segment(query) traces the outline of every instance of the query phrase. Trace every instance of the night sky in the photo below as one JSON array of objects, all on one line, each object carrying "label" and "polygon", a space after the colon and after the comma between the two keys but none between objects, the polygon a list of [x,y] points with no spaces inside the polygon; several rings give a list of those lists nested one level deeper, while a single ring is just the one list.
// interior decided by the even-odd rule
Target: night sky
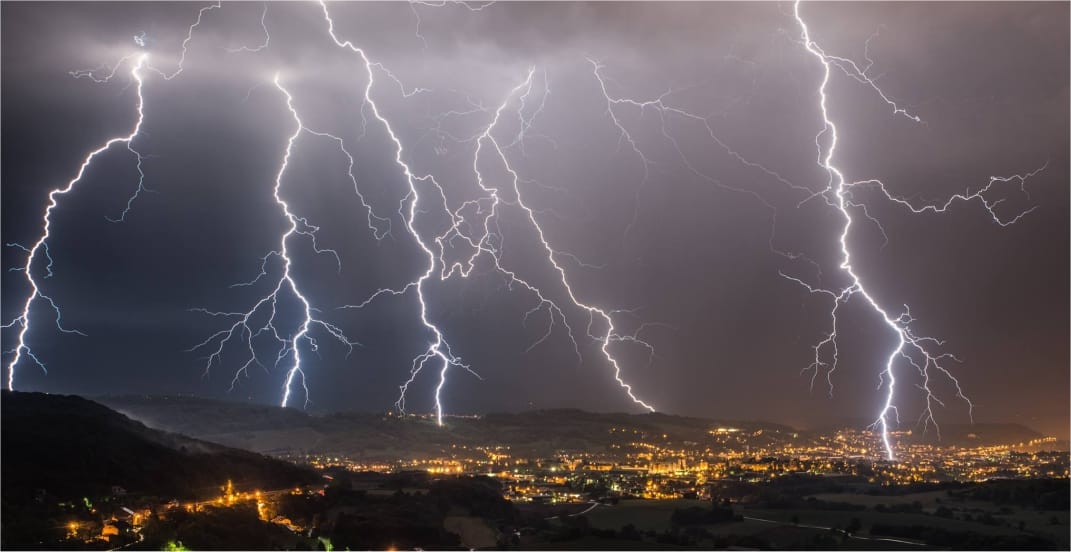
[{"label": "night sky", "polygon": [[[635,343],[610,345],[638,396],[664,412],[732,419],[762,419],[803,427],[873,421],[884,397],[877,378],[895,337],[859,296],[839,309],[839,358],[833,392],[804,372],[830,323],[829,303],[779,273],[831,288],[844,287],[837,241],[844,219],[821,199],[803,200],[826,186],[828,176],[816,162],[821,64],[805,49],[789,3],[504,3],[486,6],[349,3],[329,6],[340,38],[353,41],[403,83],[377,72],[371,95],[400,138],[414,173],[435,175],[452,209],[480,196],[472,166],[477,140],[498,107],[534,66],[534,83],[523,105],[515,95],[494,130],[546,235],[580,300],[617,312],[618,331],[639,334],[658,351],[653,360]],[[224,327],[225,321],[188,310],[245,311],[265,289],[228,286],[253,279],[287,225],[271,191],[294,122],[271,78],[278,72],[307,126],[342,137],[355,159],[358,185],[374,212],[391,220],[391,238],[374,239],[336,142],[304,133],[296,142],[280,192],[293,211],[319,227],[318,245],[338,250],[342,270],[300,235],[290,240],[294,277],[321,315],[363,344],[347,357],[345,348],[320,332],[318,354],[303,349],[312,410],[389,410],[431,334],[420,324],[415,294],[382,298],[363,310],[338,310],[384,287],[405,285],[426,270],[426,259],[397,213],[408,189],[387,134],[361,100],[367,81],[360,58],[332,44],[319,5],[270,3],[264,20],[271,40],[261,51],[263,3],[237,3],[206,12],[192,35],[181,74],[170,80],[144,72],[145,121],[133,144],[143,155],[147,187],[123,223],[112,223],[138,184],[134,156],[119,144],[100,156],[52,214],[51,278],[40,258],[31,271],[80,335],[58,333],[46,303],[36,301],[27,342],[49,371],[21,362],[15,388],[86,395],[172,392],[276,404],[285,375],[267,341],[259,349],[267,368],[255,366],[230,390],[244,347],[234,342],[206,375],[203,355],[184,351]],[[998,226],[978,201],[954,203],[944,214],[914,214],[870,189],[854,195],[886,235],[857,208],[850,243],[855,267],[876,299],[896,314],[910,304],[915,333],[940,338],[979,421],[1012,421],[1066,436],[1069,404],[1069,5],[1065,3],[978,3],[804,4],[800,10],[825,53],[853,60],[921,124],[895,114],[873,89],[835,70],[828,86],[830,115],[840,132],[835,161],[849,180],[882,179],[891,193],[921,204],[979,188],[992,176],[1046,169],[1024,183],[998,184],[988,196],[1004,218],[1037,207],[1012,226]],[[73,78],[69,71],[107,66],[136,51],[141,32],[154,67],[174,72],[187,31],[202,3],[4,3],[2,7],[2,242],[33,245],[49,191],[73,179],[85,154],[134,127],[137,89],[126,64],[108,84]],[[585,330],[589,319],[567,299],[521,209],[504,206],[497,224],[503,263],[558,301],[579,340],[580,363],[560,319],[547,339],[548,310],[525,314],[537,301],[482,261],[468,278],[427,282],[428,316],[482,379],[452,369],[442,395],[447,413],[564,407],[637,412]],[[611,97],[663,101],[706,119],[717,138],[748,164],[714,141],[702,121],[622,104],[612,111],[648,160],[647,166],[614,124],[590,60],[597,60]],[[17,317],[28,293],[23,250],[3,250],[3,321]],[[923,407],[913,367],[900,363],[896,402],[908,427]],[[443,202],[426,188],[415,226],[426,237],[444,230]],[[965,422],[968,410],[946,381],[936,381],[938,422]],[[430,410],[437,373],[429,368],[409,390],[409,411]],[[492,155],[477,163],[485,181],[508,190],[510,175]],[[283,299],[277,326],[286,334],[300,323],[294,300]],[[3,350],[16,346],[17,327],[3,330]],[[804,254],[793,261],[774,250]]]}]

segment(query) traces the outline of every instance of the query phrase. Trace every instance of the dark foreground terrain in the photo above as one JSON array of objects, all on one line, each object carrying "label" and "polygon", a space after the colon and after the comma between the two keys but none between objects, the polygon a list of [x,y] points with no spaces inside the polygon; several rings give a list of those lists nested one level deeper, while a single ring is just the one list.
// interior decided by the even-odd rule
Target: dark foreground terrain
[{"label": "dark foreground terrain", "polygon": [[[792,474],[761,481],[723,480],[705,484],[711,499],[648,500],[629,495],[611,497],[592,474],[562,479],[561,488],[577,497],[572,503],[512,502],[504,498],[518,483],[505,476],[433,475],[426,471],[362,472],[335,467],[317,471],[253,453],[150,428],[100,404],[79,397],[5,392],[2,397],[2,510],[0,516],[0,548],[9,549],[469,549],[941,549],[1068,549],[1069,480],[1035,479],[891,486],[871,483],[865,477]],[[604,416],[580,413],[560,438],[547,429],[537,434],[541,439],[584,440],[577,427],[606,423]],[[653,417],[634,421],[670,431],[689,431],[690,420]],[[504,438],[528,423],[522,417],[493,421]],[[283,413],[305,423],[309,418],[299,413]],[[567,417],[566,411],[537,415]],[[392,447],[405,448],[396,436]],[[220,427],[235,422],[222,417]],[[478,435],[472,424],[464,431]]]},{"label": "dark foreground terrain", "polygon": [[265,488],[286,487],[317,481],[321,478],[310,469],[249,452],[149,428],[104,406],[81,397],[4,391],[0,400],[0,449],[2,453],[2,499],[0,544],[4,549],[32,547],[53,548],[67,542],[73,524],[80,527],[138,502],[165,502],[176,499],[195,499],[217,492],[229,479],[241,485],[257,485]]}]

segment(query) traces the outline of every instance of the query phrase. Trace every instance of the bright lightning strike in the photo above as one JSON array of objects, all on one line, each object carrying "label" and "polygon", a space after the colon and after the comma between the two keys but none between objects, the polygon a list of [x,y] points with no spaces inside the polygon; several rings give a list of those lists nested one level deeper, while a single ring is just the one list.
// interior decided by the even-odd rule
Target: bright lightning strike
[{"label": "bright lightning strike", "polygon": [[838,355],[837,313],[839,308],[853,296],[860,295],[897,338],[897,345],[889,352],[880,375],[879,388],[884,385],[886,389],[884,402],[872,427],[879,430],[887,458],[894,461],[896,452],[888,434],[893,421],[899,424],[899,412],[895,404],[897,379],[895,370],[897,361],[905,361],[918,371],[922,382],[918,386],[924,394],[925,405],[919,421],[926,428],[932,426],[940,432],[934,414],[934,405],[945,406],[930,387],[932,376],[942,376],[954,386],[956,397],[965,402],[973,419],[973,404],[963,391],[959,381],[946,367],[947,360],[959,360],[951,354],[933,352],[934,348],[944,344],[940,340],[915,334],[911,328],[913,319],[906,304],[902,313],[895,316],[874,298],[853,265],[848,240],[854,221],[853,210],[857,210],[870,221],[878,223],[852,195],[855,188],[875,188],[890,201],[906,207],[913,213],[944,212],[956,202],[979,201],[997,224],[1004,226],[1017,222],[1034,208],[1009,217],[1001,217],[994,209],[1001,200],[992,200],[986,195],[993,187],[1003,183],[1018,182],[1025,193],[1025,181],[1045,167],[1023,175],[1007,177],[991,177],[986,185],[977,190],[954,195],[942,204],[917,205],[891,194],[880,180],[873,179],[849,182],[834,161],[838,137],[837,128],[828,111],[829,95],[827,89],[834,66],[850,78],[871,88],[896,114],[920,123],[920,118],[898,105],[866,74],[873,62],[869,60],[865,70],[846,58],[826,54],[813,40],[808,27],[800,13],[800,0],[794,4],[794,16],[800,28],[805,49],[822,65],[822,79],[817,91],[824,126],[814,139],[819,152],[818,164],[830,175],[827,188],[812,197],[820,196],[840,213],[845,221],[838,239],[841,258],[840,269],[850,278],[851,284],[840,290],[829,290],[814,287],[797,278],[781,275],[803,286],[811,293],[829,297],[832,302],[830,331],[814,347],[814,362],[808,367],[817,376],[819,370],[826,369],[826,377],[832,392],[832,375],[836,367]]},{"label": "bright lightning strike", "polygon": [[[75,177],[63,187],[49,192],[49,201],[42,218],[42,233],[37,242],[29,248],[16,244],[8,244],[20,248],[27,252],[26,263],[21,267],[12,270],[22,271],[31,290],[19,315],[1,327],[5,329],[16,326],[20,327],[15,348],[5,352],[15,354],[8,366],[7,384],[9,389],[14,389],[16,368],[23,358],[28,358],[45,371],[45,365],[27,343],[32,308],[38,298],[44,300],[55,313],[55,322],[60,332],[84,335],[80,331],[63,328],[60,309],[56,302],[42,291],[41,286],[33,272],[35,261],[41,253],[47,261],[44,278],[51,278],[53,261],[48,249],[48,240],[51,235],[52,212],[59,204],[60,197],[72,191],[95,159],[116,144],[123,144],[128,151],[135,156],[138,179],[136,188],[117,217],[105,217],[112,222],[123,222],[142,192],[152,191],[145,185],[145,174],[143,168],[144,157],[134,146],[134,140],[139,135],[145,117],[142,70],[152,71],[167,80],[173,79],[181,73],[194,31],[200,25],[205,14],[221,6],[220,1],[199,10],[196,21],[189,26],[186,36],[181,45],[181,53],[175,70],[170,73],[161,70],[150,64],[148,54],[143,52],[129,54],[121,58],[101,76],[99,71],[91,69],[70,71],[70,75],[76,78],[85,78],[99,84],[108,83],[119,74],[121,68],[129,63],[134,62],[130,74],[136,84],[136,107],[137,117],[134,127],[128,135],[111,139],[85,157]],[[146,35],[143,31],[132,38],[141,49],[148,43]]]},{"label": "bright lightning strike", "polygon": [[[634,336],[619,335],[610,311],[582,302],[576,295],[562,266],[557,258],[564,255],[550,245],[533,209],[524,202],[519,185],[519,176],[510,164],[503,148],[492,133],[507,103],[503,103],[495,113],[494,119],[477,141],[477,147],[473,168],[477,175],[479,186],[493,199],[489,215],[484,218],[483,236],[477,246],[480,252],[486,252],[491,256],[497,269],[503,272],[514,282],[521,284],[535,294],[541,302],[527,314],[533,313],[544,306],[550,310],[552,324],[556,314],[565,325],[579,357],[579,349],[566,318],[560,307],[553,301],[547,298],[541,290],[501,265],[501,250],[496,250],[489,240],[493,234],[489,222],[496,216],[500,202],[509,204],[521,209],[536,233],[549,263],[559,277],[559,281],[571,303],[588,314],[588,335],[598,343],[603,357],[613,370],[615,380],[634,403],[650,411],[655,411],[654,407],[638,398],[630,385],[623,380],[620,363],[610,349],[611,343],[628,341],[639,344],[651,351],[651,345]],[[513,199],[511,203],[503,201],[498,194],[498,189],[488,186],[476,166],[479,155],[485,143],[489,144],[509,175]],[[527,91],[521,97],[523,101],[531,91],[534,68],[528,72],[526,81],[511,91],[510,99],[523,88]],[[596,320],[600,320],[605,329],[598,333],[592,333]],[[531,126],[531,121],[521,118],[521,133]],[[469,258],[468,271],[472,268],[474,259]],[[532,345],[536,345],[548,337],[549,333]],[[514,142],[523,143],[519,136]],[[458,232],[456,225],[451,231]],[[535,113],[542,110],[542,104]]]},{"label": "bright lightning strike", "polygon": [[[454,116],[489,116],[476,135],[456,140],[474,144],[472,169],[479,196],[452,207],[443,186],[430,174],[417,174],[396,131],[373,97],[379,76],[396,85],[404,99],[430,90],[406,87],[398,77],[351,41],[340,39],[325,1],[319,3],[329,36],[336,46],[356,55],[367,79],[362,92],[361,122],[367,126],[366,110],[386,132],[393,147],[393,161],[407,182],[397,212],[427,261],[421,273],[401,286],[379,289],[362,302],[340,308],[361,309],[381,297],[415,294],[419,304],[419,317],[427,336],[425,348],[412,359],[408,379],[400,385],[396,407],[404,412],[409,388],[426,369],[437,374],[434,396],[436,419],[441,426],[445,412],[443,396],[451,369],[461,368],[480,378],[454,351],[429,311],[427,282],[469,277],[480,261],[488,261],[512,289],[518,285],[535,300],[523,319],[545,312],[549,318],[546,332],[529,346],[529,350],[547,341],[560,323],[582,361],[581,349],[566,311],[587,314],[586,335],[596,344],[619,385],[634,403],[653,412],[654,407],[640,399],[623,377],[615,344],[627,343],[644,348],[653,360],[654,348],[639,335],[651,325],[644,322],[632,334],[619,329],[622,311],[584,303],[576,293],[561,259],[588,266],[573,255],[551,245],[538,218],[522,194],[522,179],[509,160],[514,147],[525,157],[525,139],[551,93],[544,71],[541,104],[531,109],[537,70],[531,67],[522,82],[511,88],[494,110],[470,99],[471,110],[440,113],[435,122]],[[918,371],[926,403],[919,422],[938,429],[933,407],[944,405],[931,388],[931,377],[947,380],[972,413],[973,405],[945,364],[956,357],[936,351],[943,342],[914,333],[907,305],[899,315],[878,302],[855,269],[848,241],[858,215],[885,231],[869,211],[863,195],[868,191],[915,214],[945,212],[958,203],[979,203],[998,226],[1012,225],[1035,209],[1006,214],[994,190],[1015,185],[1026,195],[1026,182],[1045,167],[1027,173],[991,178],[983,186],[963,191],[937,203],[920,203],[895,195],[878,179],[849,181],[835,162],[838,129],[830,114],[828,87],[834,69],[875,93],[895,115],[920,123],[921,119],[884,92],[871,75],[870,43],[877,33],[867,39],[863,66],[847,58],[828,54],[813,41],[797,1],[793,10],[806,50],[820,62],[824,71],[817,91],[823,124],[815,139],[819,165],[830,177],[825,189],[816,192],[793,183],[774,170],[747,159],[720,138],[711,119],[672,105],[673,89],[653,99],[641,100],[612,95],[601,63],[588,59],[620,143],[638,157],[643,169],[632,220],[625,229],[626,236],[637,220],[641,191],[650,179],[653,161],[626,125],[621,109],[658,115],[662,136],[693,175],[724,189],[752,195],[773,211],[776,226],[776,209],[757,191],[730,186],[701,171],[685,153],[666,121],[671,118],[700,127],[715,148],[749,169],[809,199],[820,198],[839,212],[844,222],[839,238],[840,268],[851,281],[844,289],[823,289],[786,274],[782,276],[831,301],[830,329],[814,347],[811,385],[823,370],[831,391],[839,354],[837,329],[840,307],[858,294],[897,337],[897,346],[887,355],[879,383],[886,397],[873,427],[880,430],[887,458],[895,458],[888,431],[900,419],[896,403],[897,366],[904,361]],[[254,364],[264,367],[258,352],[261,338],[273,340],[278,346],[273,365],[286,367],[281,404],[290,404],[294,385],[302,385],[306,406],[310,401],[303,360],[319,346],[313,334],[321,331],[351,350],[360,343],[347,337],[338,326],[324,320],[294,277],[292,251],[296,241],[308,238],[314,253],[332,255],[342,270],[338,252],[317,245],[317,227],[295,212],[283,193],[291,158],[303,136],[333,141],[348,161],[347,173],[364,210],[368,229],[378,241],[392,235],[391,218],[378,216],[362,194],[354,173],[355,161],[343,138],[305,126],[292,95],[277,75],[273,81],[294,124],[273,182],[272,195],[287,224],[276,247],[261,258],[259,275],[235,288],[266,288],[245,311],[227,312],[193,309],[228,323],[190,350],[209,350],[204,373],[220,362],[231,344],[244,348],[244,361],[232,375],[232,389]],[[31,290],[20,314],[3,328],[19,326],[18,341],[8,368],[8,387],[13,389],[17,364],[27,357],[44,370],[45,366],[28,344],[31,311],[40,298],[54,311],[56,328],[65,333],[81,333],[63,326],[59,306],[40,286],[52,273],[52,259],[48,249],[53,211],[97,157],[121,142],[137,159],[138,185],[119,215],[108,220],[122,222],[145,187],[144,156],[133,145],[144,121],[143,70],[152,71],[168,82],[182,74],[194,34],[206,14],[222,6],[216,2],[199,9],[195,23],[189,26],[173,69],[167,72],[149,64],[147,53],[129,54],[110,67],[72,72],[73,77],[108,83],[129,63],[137,88],[137,121],[130,134],[109,140],[85,157],[76,175],[66,186],[52,191],[42,219],[42,234],[31,248],[15,244],[27,254],[24,266],[11,269],[23,272]],[[554,277],[550,287],[543,287],[505,265],[500,220],[506,212],[519,212],[537,239]],[[417,231],[418,217],[440,202],[449,227],[428,237]],[[292,331],[284,330],[278,316],[279,301],[285,299],[300,304],[300,319]],[[264,38],[261,44],[227,49],[232,53],[256,53],[270,47],[267,4],[259,16]],[[517,133],[502,141],[500,124],[516,103]],[[409,4],[417,18],[416,36],[423,42],[417,5],[436,8],[454,2],[416,1]],[[503,173],[492,177],[480,164],[490,158]],[[773,248],[774,227],[769,242],[774,251],[793,260],[802,256]],[[455,3],[477,12],[492,4]],[[140,48],[150,42],[143,32],[133,38]],[[468,252],[459,259],[451,257],[459,246]]]},{"label": "bright lightning strike", "polygon": [[[52,190],[49,194],[49,203],[42,216],[42,233],[32,247],[17,246],[27,253],[25,264],[17,270],[22,272],[30,288],[30,292],[19,315],[11,321],[3,325],[4,329],[19,326],[16,347],[11,351],[14,355],[7,368],[7,387],[14,391],[16,370],[22,358],[28,358],[43,370],[47,371],[45,365],[28,344],[28,335],[31,324],[31,310],[38,299],[43,300],[54,311],[56,325],[60,332],[85,335],[76,330],[64,328],[60,309],[56,302],[42,290],[41,285],[34,273],[35,262],[42,254],[47,261],[45,278],[52,276],[52,259],[48,249],[48,241],[51,236],[53,211],[58,207],[61,197],[71,192],[82,179],[86,171],[96,158],[117,144],[123,144],[137,159],[137,166],[140,177],[138,191],[142,190],[144,175],[141,170],[142,156],[130,145],[141,129],[144,117],[142,88],[143,80],[141,73],[148,59],[148,54],[143,53],[135,56],[129,56],[114,67],[108,79],[116,73],[121,65],[130,59],[136,59],[130,73],[136,84],[137,101],[136,105],[137,119],[129,134],[111,139],[85,157],[76,174],[64,187]],[[136,191],[118,220],[123,219],[136,195]]]},{"label": "bright lightning strike", "polygon": [[[278,268],[278,275],[271,287],[270,292],[260,297],[249,310],[242,312],[214,312],[203,309],[194,310],[218,317],[230,318],[235,320],[230,326],[213,334],[189,350],[211,349],[205,368],[206,374],[214,363],[219,361],[226,345],[232,341],[244,343],[248,357],[233,375],[231,385],[232,389],[253,364],[263,366],[257,355],[254,340],[262,335],[268,335],[280,344],[274,363],[276,367],[285,360],[289,360],[281,402],[282,407],[288,406],[295,379],[299,378],[308,405],[309,397],[301,355],[303,343],[312,353],[318,350],[318,342],[309,332],[316,326],[351,350],[361,344],[347,337],[339,327],[314,315],[315,309],[294,279],[289,246],[292,238],[299,236],[308,238],[315,253],[333,255],[341,271],[341,262],[335,250],[319,248],[316,239],[317,227],[292,212],[290,206],[282,196],[283,181],[296,142],[303,132],[337,141],[341,150],[349,161],[348,173],[356,187],[356,180],[353,176],[353,157],[346,149],[341,138],[306,128],[293,104],[293,97],[276,75],[273,81],[277,89],[285,96],[287,108],[295,124],[295,130],[289,137],[274,183],[273,196],[289,225],[280,238],[279,247],[263,257],[260,273],[251,281],[237,286],[253,286],[266,278],[270,279],[268,262],[278,258],[282,266]],[[278,301],[285,291],[300,303],[303,317],[296,331],[285,338],[277,327]],[[367,208],[369,226],[378,240],[390,230],[381,230],[374,222],[390,222],[373,214],[358,190],[363,205]],[[263,323],[257,324],[252,321],[259,318],[263,318]]]},{"label": "bright lightning strike", "polygon": [[[380,289],[363,302],[345,307],[360,309],[383,295],[398,296],[415,289],[420,307],[420,320],[433,337],[425,350],[412,360],[409,379],[402,384],[396,406],[404,412],[408,389],[429,362],[438,363],[438,382],[435,388],[435,410],[438,423],[442,424],[444,408],[442,394],[450,367],[459,367],[477,375],[454,354],[441,329],[429,319],[424,284],[435,275],[436,266],[440,266],[439,277],[445,280],[453,276],[468,277],[481,255],[490,258],[496,270],[505,275],[510,285],[517,284],[534,294],[538,301],[525,317],[545,308],[551,314],[547,332],[529,348],[546,341],[558,320],[565,328],[579,358],[580,350],[564,311],[538,287],[502,264],[500,242],[494,229],[502,204],[520,208],[537,234],[549,261],[572,304],[589,314],[589,336],[598,342],[603,356],[613,369],[615,379],[633,402],[653,412],[653,407],[636,396],[631,386],[622,379],[620,363],[609,348],[615,342],[633,342],[650,349],[650,345],[635,335],[621,335],[617,331],[609,311],[581,302],[577,297],[562,266],[558,262],[559,253],[548,242],[533,210],[524,203],[519,186],[519,177],[510,164],[503,148],[492,134],[509,102],[520,94],[522,104],[531,92],[534,70],[529,70],[525,81],[511,90],[481,134],[475,138],[476,148],[473,158],[473,171],[483,196],[479,199],[467,201],[455,210],[447,212],[452,222],[451,226],[434,240],[435,248],[421,236],[414,226],[418,205],[421,199],[418,183],[431,185],[446,204],[446,194],[432,175],[417,176],[403,158],[403,146],[387,119],[381,112],[371,94],[375,76],[372,68],[382,68],[351,42],[339,39],[334,31],[334,24],[325,4],[321,2],[329,33],[336,45],[358,54],[365,69],[368,80],[363,99],[375,118],[386,130],[395,147],[395,161],[405,176],[409,188],[405,198],[408,203],[407,213],[403,215],[409,232],[428,258],[427,270],[415,280],[397,288]],[[485,147],[490,148],[508,173],[512,199],[507,201],[501,197],[499,188],[487,183],[478,166]],[[456,238],[462,240],[475,251],[465,262],[449,262],[444,255],[447,245]],[[473,207],[483,221],[474,225],[467,221],[463,211]],[[521,116],[521,136],[532,121]],[[596,320],[602,320],[603,331],[592,335]],[[481,228],[478,236],[469,235],[463,228]],[[394,75],[383,70],[396,84],[402,85]],[[522,137],[518,136],[513,143],[520,143]]]},{"label": "bright lightning strike", "polygon": [[[362,303],[343,308],[361,308],[382,295],[400,295],[414,290],[418,299],[420,320],[432,337],[424,351],[413,359],[409,379],[400,386],[397,407],[404,412],[407,388],[429,363],[437,363],[438,380],[435,390],[435,411],[441,425],[444,411],[442,396],[450,367],[462,368],[480,377],[453,352],[441,329],[430,319],[425,284],[430,278],[468,277],[479,258],[490,258],[496,270],[505,275],[511,287],[518,284],[536,297],[537,303],[524,318],[545,309],[550,315],[547,332],[530,346],[529,350],[547,340],[559,322],[566,330],[579,359],[581,350],[564,310],[542,290],[502,264],[502,239],[496,227],[503,205],[521,209],[535,231],[571,305],[588,313],[588,335],[597,342],[617,381],[632,401],[649,410],[654,408],[638,398],[622,377],[620,363],[611,351],[612,344],[626,342],[646,347],[653,359],[653,348],[638,336],[648,325],[642,325],[631,335],[617,331],[612,312],[579,301],[558,258],[576,259],[571,254],[551,248],[533,210],[521,198],[520,179],[508,161],[506,150],[519,145],[523,154],[525,134],[544,107],[543,103],[528,118],[524,116],[525,104],[532,92],[534,69],[529,71],[524,82],[513,88],[476,140],[472,168],[483,197],[449,209],[445,191],[432,175],[416,175],[405,160],[404,146],[387,118],[382,114],[372,94],[378,72],[398,86],[404,98],[429,90],[421,88],[408,89],[386,67],[369,59],[364,50],[337,37],[326,3],[319,3],[333,44],[359,55],[367,78],[362,103],[388,133],[396,151],[394,160],[406,178],[408,189],[398,209],[407,229],[427,258],[426,269],[419,277],[397,289],[381,289]],[[302,353],[319,348],[311,332],[319,328],[351,350],[359,343],[348,338],[339,327],[322,319],[293,276],[291,250],[294,238],[308,238],[314,252],[334,256],[341,271],[341,262],[335,250],[320,248],[315,240],[318,228],[294,212],[283,196],[284,179],[295,147],[302,133],[335,141],[349,162],[348,175],[366,213],[368,227],[378,241],[391,234],[390,219],[376,215],[360,191],[354,171],[354,160],[342,138],[306,127],[294,105],[294,98],[277,77],[273,84],[285,96],[287,108],[296,125],[289,138],[273,185],[273,196],[289,225],[280,237],[278,247],[262,257],[259,274],[251,281],[235,284],[236,289],[271,284],[245,311],[221,312],[200,308],[192,310],[231,322],[189,350],[207,350],[205,374],[220,362],[229,344],[241,344],[246,356],[231,378],[232,390],[254,363],[264,367],[258,352],[260,338],[272,339],[278,346],[273,365],[287,364],[281,405],[289,404],[293,388],[299,381],[309,402]],[[13,386],[15,367],[25,356],[45,368],[26,342],[32,303],[40,297],[56,311],[56,323],[61,331],[77,333],[62,326],[58,305],[40,289],[32,271],[39,256],[47,259],[45,279],[51,275],[52,260],[47,247],[52,213],[60,195],[70,190],[97,156],[120,141],[137,157],[138,185],[115,222],[123,221],[142,192],[146,190],[142,155],[131,145],[144,119],[141,69],[150,70],[168,82],[182,74],[195,32],[207,13],[222,7],[216,2],[199,9],[195,20],[187,29],[177,61],[169,72],[148,64],[146,54],[130,54],[104,70],[75,70],[71,75],[101,83],[109,83],[129,60],[138,59],[132,73],[138,84],[138,122],[130,135],[110,141],[87,157],[75,179],[64,189],[53,191],[44,218],[44,234],[32,248],[23,247],[28,256],[24,271],[32,289],[22,314],[4,327],[20,325],[19,342],[9,369],[9,386]],[[453,225],[442,234],[426,240],[416,229],[417,216],[424,208],[422,193],[428,188],[440,197]],[[519,98],[520,131],[504,148],[493,134],[509,103]],[[493,153],[508,173],[508,199],[502,198],[500,186],[490,185],[478,168],[482,156]],[[277,308],[283,296],[299,303],[303,315],[295,331],[288,333],[280,328]],[[475,252],[464,262],[448,262],[446,250],[455,238],[472,247]],[[259,20],[265,38],[260,45],[229,49],[230,53],[262,51],[270,46],[266,4]],[[149,42],[144,32],[134,37],[140,48]],[[474,209],[480,222],[471,225],[466,210]],[[491,4],[461,6],[477,12]],[[543,102],[550,92],[544,72]],[[480,107],[466,114],[488,113]],[[475,228],[478,235],[468,235]]]},{"label": "bright lightning strike", "polygon": [[366,73],[367,81],[363,95],[364,105],[368,106],[373,116],[387,132],[395,150],[394,161],[402,171],[408,186],[408,191],[403,202],[408,201],[408,211],[403,216],[407,229],[428,259],[427,269],[415,280],[399,290],[382,290],[374,294],[373,298],[384,293],[399,295],[411,289],[415,289],[420,308],[420,319],[425,328],[433,335],[424,352],[413,359],[411,371],[411,377],[401,388],[401,396],[398,402],[399,409],[404,409],[405,390],[428,362],[438,362],[440,375],[436,393],[436,415],[438,423],[442,424],[443,409],[440,397],[448,369],[453,366],[471,370],[460,358],[454,355],[440,328],[429,319],[424,283],[434,274],[436,256],[431,248],[420,235],[415,226],[417,207],[421,197],[417,183],[430,182],[438,188],[432,177],[415,175],[403,158],[403,146],[388,120],[381,112],[371,93],[375,82],[374,64],[363,50],[349,41],[339,39],[334,30],[334,22],[325,2],[321,1],[322,14],[328,26],[328,34],[336,46],[358,54]]}]

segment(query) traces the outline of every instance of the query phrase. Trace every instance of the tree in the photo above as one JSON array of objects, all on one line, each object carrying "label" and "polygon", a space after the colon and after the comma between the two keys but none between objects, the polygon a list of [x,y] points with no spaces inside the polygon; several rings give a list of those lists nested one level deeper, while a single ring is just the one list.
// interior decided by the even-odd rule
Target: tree
[{"label": "tree", "polygon": [[621,538],[629,540],[641,540],[642,536],[634,524],[630,523],[623,526],[620,530],[619,534]]}]

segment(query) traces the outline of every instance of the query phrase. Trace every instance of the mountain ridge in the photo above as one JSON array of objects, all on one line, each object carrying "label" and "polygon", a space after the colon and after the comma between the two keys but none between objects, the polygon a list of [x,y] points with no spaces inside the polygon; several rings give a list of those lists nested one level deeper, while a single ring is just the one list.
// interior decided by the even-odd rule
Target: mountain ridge
[{"label": "mountain ridge", "polygon": [[112,486],[122,487],[129,492],[174,497],[196,497],[203,491],[215,490],[229,479],[265,485],[288,486],[295,482],[316,480],[316,474],[306,469],[252,452],[151,427],[97,402],[74,395],[16,392],[4,390],[0,402],[0,443],[4,456],[2,467],[4,504],[18,504],[32,499],[41,491],[60,499],[112,494]]},{"label": "mountain ridge", "polygon": [[[798,430],[785,425],[766,422],[710,419],[659,413],[603,413],[572,409],[549,409],[470,416],[448,416],[440,428],[430,416],[350,412],[311,414],[295,409],[184,396],[125,396],[99,397],[100,401],[151,426],[261,453],[335,453],[367,458],[393,459],[431,455],[458,446],[502,445],[528,451],[581,450],[603,450],[620,440],[624,430],[639,438],[669,442],[703,442],[716,427],[728,427],[752,433],[767,432],[758,442],[811,437],[822,432]],[[966,427],[950,424],[942,427],[943,444],[971,445],[1015,442],[1038,438],[1042,434],[1017,424],[978,424]],[[915,442],[931,442],[937,435],[914,432],[905,439]]]}]

